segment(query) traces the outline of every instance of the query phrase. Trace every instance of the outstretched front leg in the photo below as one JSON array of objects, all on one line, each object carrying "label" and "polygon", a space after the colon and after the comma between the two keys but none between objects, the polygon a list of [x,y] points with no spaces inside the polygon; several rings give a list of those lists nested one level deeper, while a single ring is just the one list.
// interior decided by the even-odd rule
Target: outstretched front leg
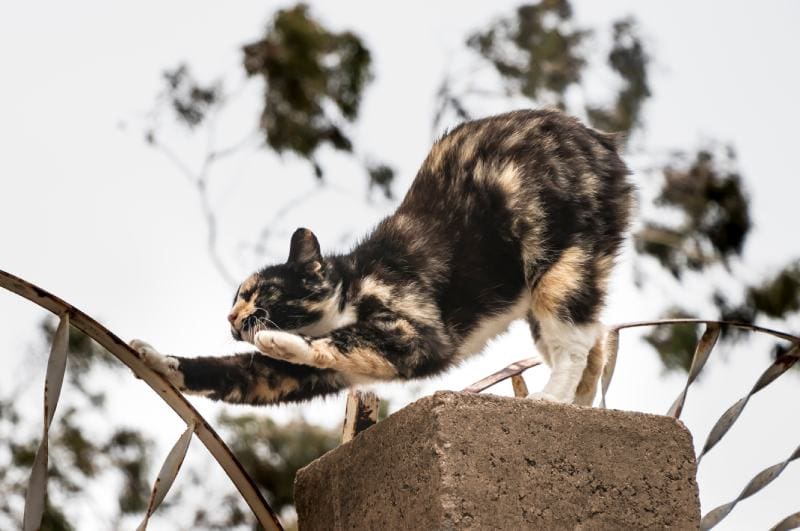
[{"label": "outstretched front leg", "polygon": [[331,369],[349,376],[358,376],[384,380],[399,378],[405,379],[431,375],[439,372],[448,366],[452,357],[446,344],[436,329],[412,323],[405,319],[399,318],[374,322],[362,322],[332,331],[329,335],[318,338],[312,338],[280,331],[261,331],[256,334],[254,344],[264,354],[274,359],[321,369]]},{"label": "outstretched front leg", "polygon": [[147,365],[164,376],[171,384],[183,392],[228,402],[254,405],[300,401],[337,392],[351,384],[344,376],[333,371],[317,369],[265,357],[257,352],[218,357],[185,358],[160,354],[151,345],[139,340],[132,340],[130,345]]}]

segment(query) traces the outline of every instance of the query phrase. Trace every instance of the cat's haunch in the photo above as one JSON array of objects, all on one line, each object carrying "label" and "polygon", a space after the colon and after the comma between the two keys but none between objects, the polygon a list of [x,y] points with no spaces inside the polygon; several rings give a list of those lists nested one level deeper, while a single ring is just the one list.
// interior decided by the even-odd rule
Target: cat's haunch
[{"label": "cat's haunch", "polygon": [[288,261],[256,271],[239,286],[228,318],[234,338],[255,344],[259,352],[223,357],[184,358],[159,356],[150,346],[139,348],[145,360],[185,391],[231,402],[258,404],[308,399],[366,381],[416,378],[434,375],[483,350],[488,340],[505,331],[513,320],[527,318],[536,346],[553,371],[544,389],[531,397],[591,405],[604,359],[597,342],[608,277],[627,228],[633,205],[633,189],[613,135],[599,132],[558,111],[524,110],[465,123],[435,142],[399,208],[348,254],[323,255],[313,232],[299,228],[292,237]]}]

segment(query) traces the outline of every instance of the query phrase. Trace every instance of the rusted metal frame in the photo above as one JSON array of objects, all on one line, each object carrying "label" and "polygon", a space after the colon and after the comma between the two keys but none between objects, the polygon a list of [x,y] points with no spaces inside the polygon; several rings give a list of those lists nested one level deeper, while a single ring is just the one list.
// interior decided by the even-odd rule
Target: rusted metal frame
[{"label": "rusted metal frame", "polygon": [[541,364],[542,360],[538,357],[534,357],[518,361],[478,381],[463,389],[462,392],[471,393],[479,393],[492,386],[506,379],[519,375],[526,370]]},{"label": "rusted metal frame", "polygon": [[[789,464],[792,461],[800,458],[800,446],[798,446],[790,456],[784,461],[769,467],[756,474],[747,484],[741,492],[735,499],[708,512],[701,520],[700,527],[702,531],[707,531],[715,526],[728,515],[739,502],[753,495],[765,487],[780,475]],[[800,512],[785,519],[774,528],[783,529],[792,529],[791,525],[794,521],[795,527],[800,525]]]},{"label": "rusted metal frame", "polygon": [[767,334],[795,343],[800,343],[800,336],[798,336],[780,331],[743,322],[736,321],[716,320],[710,320],[690,318],[675,318],[647,321],[642,321],[623,323],[618,324],[608,327],[612,330],[619,330],[638,327],[675,324],[716,324],[722,326],[729,326]]},{"label": "rusted metal frame", "polygon": [[195,425],[192,422],[180,436],[167,456],[158,474],[153,486],[145,515],[136,531],[145,531],[151,516],[160,505],[172,485],[183,462],[191,440]]},{"label": "rusted metal frame", "polygon": [[49,431],[58,402],[65,372],[69,333],[69,314],[62,314],[57,329],[54,335],[47,366],[43,398],[44,421],[42,438],[36,453],[30,476],[26,493],[23,520],[23,531],[33,531],[40,528],[45,506],[48,460],[48,443]]},{"label": "rusted metal frame", "polygon": [[[615,330],[640,326],[650,326],[668,324],[706,324],[706,330],[696,346],[686,384],[667,414],[678,418],[683,408],[688,390],[705,364],[719,337],[722,325],[732,326],[756,332],[768,334],[793,343],[790,350],[776,359],[760,376],[747,395],[740,399],[725,411],[712,428],[698,457],[698,462],[723,438],[740,416],[752,396],[769,385],[800,360],[800,338],[794,335],[745,323],[691,319],[673,319],[667,320],[632,323],[614,326]],[[706,530],[711,529],[727,516],[739,502],[757,493],[781,474],[790,462],[800,458],[800,446],[786,460],[763,470],[752,479],[735,499],[708,512],[701,520],[701,529]],[[800,527],[800,512],[789,516],[772,528],[782,531]]]},{"label": "rusted metal frame", "polygon": [[46,291],[20,278],[0,270],[0,286],[60,316],[67,315],[74,326],[89,336],[127,366],[162,398],[188,426],[194,426],[194,432],[226,473],[250,507],[259,523],[267,530],[283,530],[276,515],[238,460],[219,436],[208,423],[185,398],[185,397],[160,375],[148,367],[126,343],[85,313]]},{"label": "rusted metal frame", "polygon": [[706,325],[706,329],[697,344],[693,355],[690,368],[688,372],[686,383],[682,391],[675,400],[666,415],[676,418],[680,418],[686,399],[689,387],[696,379],[707,361],[710,354],[717,342],[721,332],[721,328],[719,324],[715,323],[710,323]]},{"label": "rusted metal frame", "polygon": [[[638,327],[651,326],[685,324],[706,324],[706,330],[697,345],[684,389],[673,403],[667,415],[679,418],[683,408],[688,390],[705,364],[718,339],[723,326],[729,326],[770,335],[790,342],[795,346],[800,344],[800,336],[795,335],[768,328],[737,321],[711,320],[688,318],[676,318],[657,320],[632,322],[617,324],[609,327],[608,334],[618,333],[619,330]],[[607,344],[607,349],[612,351],[608,356],[608,360],[604,369],[603,380],[603,399],[600,406],[605,407],[605,395],[613,373],[612,353],[615,359],[617,348],[609,349]],[[743,407],[747,400],[741,399]],[[734,414],[737,418],[741,410]],[[736,403],[731,409],[735,412]],[[616,343],[613,347],[619,347]],[[782,370],[776,377],[784,371]]]},{"label": "rusted metal frame", "polygon": [[601,399],[600,408],[607,408],[606,400],[607,392],[614,374],[617,360],[619,345],[619,330],[611,328],[606,330],[602,338],[604,355],[606,359],[601,378]]},{"label": "rusted metal frame", "polygon": [[342,433],[342,444],[351,440],[359,433],[377,423],[380,404],[380,400],[376,394],[372,392],[366,392],[355,390],[351,390],[348,394],[346,404],[345,416]]},{"label": "rusted metal frame", "polygon": [[788,352],[780,356],[764,371],[746,396],[740,399],[725,411],[712,428],[698,457],[698,463],[724,436],[738,419],[751,397],[771,383],[800,360],[800,343],[793,346]]},{"label": "rusted metal frame", "polygon": [[529,394],[528,388],[526,383],[522,374],[512,375],[511,378],[512,387],[515,397],[520,398],[526,398]]},{"label": "rusted metal frame", "polygon": [[787,517],[780,521],[780,522],[770,529],[770,531],[788,531],[794,529],[800,528],[800,511]]}]

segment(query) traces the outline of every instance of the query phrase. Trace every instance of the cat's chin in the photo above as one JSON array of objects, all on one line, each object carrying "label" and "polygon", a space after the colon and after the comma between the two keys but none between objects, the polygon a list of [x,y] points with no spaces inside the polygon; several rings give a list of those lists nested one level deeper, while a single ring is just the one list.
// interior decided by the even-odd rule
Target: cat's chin
[{"label": "cat's chin", "polygon": [[235,340],[245,342],[255,346],[255,340],[256,332],[252,330],[246,330],[244,331],[239,331],[233,336]]}]

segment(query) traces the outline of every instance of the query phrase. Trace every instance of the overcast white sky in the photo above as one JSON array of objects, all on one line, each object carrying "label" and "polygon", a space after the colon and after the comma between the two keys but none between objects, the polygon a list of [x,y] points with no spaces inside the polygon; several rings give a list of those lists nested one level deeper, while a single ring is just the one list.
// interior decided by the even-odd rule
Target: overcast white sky
[{"label": "overcast white sky", "polygon": [[[258,36],[271,12],[289,2],[140,2],[124,4],[96,1],[30,2],[0,5],[0,268],[37,283],[94,316],[126,340],[139,336],[166,352],[189,355],[221,353],[233,349],[225,319],[232,292],[211,266],[204,247],[205,229],[195,194],[173,166],[141,140],[144,119],[160,87],[160,71],[186,60],[204,80],[222,73],[236,86],[241,45]],[[753,199],[754,230],[747,246],[748,263],[735,271],[750,280],[800,254],[800,240],[796,237],[797,167],[800,79],[800,3],[788,1],[750,2],[651,1],[574,2],[579,22],[599,28],[628,13],[637,16],[653,57],[653,98],[646,111],[647,134],[639,143],[653,154],[672,148],[692,148],[711,138],[734,144]],[[356,137],[365,155],[381,156],[399,170],[398,193],[405,189],[430,146],[433,98],[438,82],[461,49],[465,34],[517,6],[518,2],[449,2],[312,2],[313,12],[333,28],[352,28],[365,38],[374,55],[376,79],[368,91]],[[734,497],[754,473],[788,456],[800,440],[798,378],[795,374],[756,397],[729,438],[703,462],[699,479],[704,512]],[[316,184],[306,165],[253,153],[220,167],[213,176],[212,197],[221,215],[222,251],[231,268],[242,276],[257,264],[237,251],[239,242],[252,240],[277,207]],[[305,225],[316,231],[325,249],[341,248],[393,210],[392,203],[364,204],[365,180],[358,167],[342,157],[324,153],[327,173],[337,186],[287,214],[275,228],[282,237],[269,240],[270,255],[283,257],[291,229]],[[709,363],[707,376],[691,392],[684,418],[699,445],[723,410],[750,387],[767,363],[768,342],[754,341]],[[27,380],[31,385],[21,397],[37,416],[46,352],[32,346],[43,311],[5,292],[0,292],[0,383],[4,390]],[[664,377],[654,353],[624,334],[617,374],[608,399],[612,407],[651,412],[665,412],[683,383],[679,376]],[[526,327],[517,325],[482,356],[443,377],[416,385],[389,385],[377,392],[393,399],[393,408],[436,389],[457,389],[533,351]],[[739,505],[720,529],[748,529],[769,526],[798,509],[799,463],[760,495]],[[149,432],[167,442],[181,431],[172,414],[137,380],[115,380],[112,406],[132,422],[146,423]],[[669,285],[634,290],[628,253],[617,272],[606,322],[656,317]],[[217,134],[223,146],[255,127],[259,85],[250,83]],[[318,423],[337,424],[343,413],[341,398],[297,407],[263,408],[260,413],[285,418],[299,412]],[[175,141],[190,162],[200,155],[189,142]],[[542,386],[547,374],[542,370],[530,372],[529,387]],[[197,406],[212,418],[219,407],[195,398]],[[703,289],[702,279],[683,287]],[[495,391],[509,395],[510,385]]]}]

